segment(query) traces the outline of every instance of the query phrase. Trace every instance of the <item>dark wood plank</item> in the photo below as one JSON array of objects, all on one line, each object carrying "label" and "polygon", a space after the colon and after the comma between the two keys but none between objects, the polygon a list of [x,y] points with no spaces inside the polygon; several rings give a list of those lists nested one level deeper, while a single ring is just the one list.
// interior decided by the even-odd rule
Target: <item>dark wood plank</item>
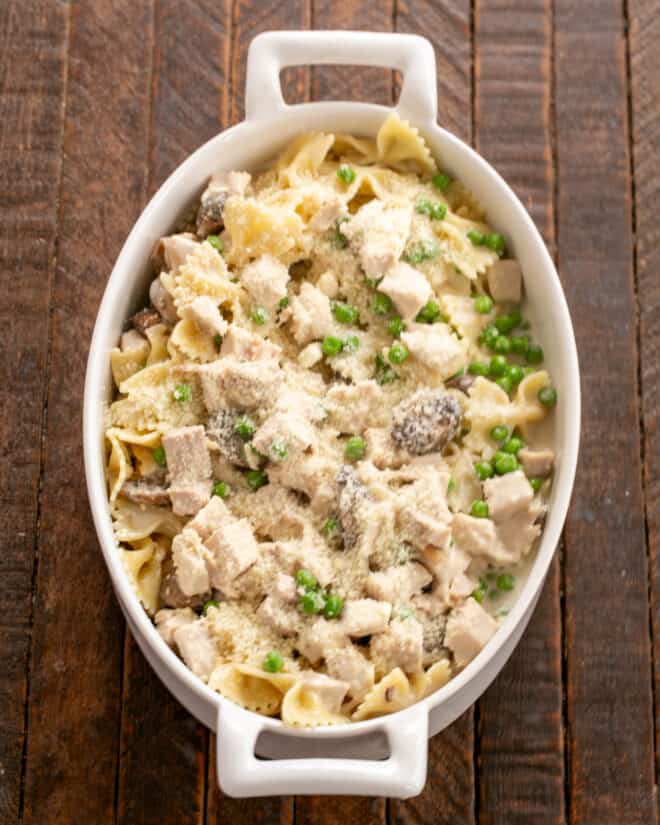
[{"label": "dark wood plank", "polygon": [[[431,40],[436,53],[439,115],[440,124],[468,142],[472,141],[471,114],[471,63],[470,4],[468,0],[431,2],[431,0],[402,0],[397,4],[396,31],[423,34]],[[474,712],[471,708],[449,728],[429,741],[429,767],[426,787],[418,798],[404,802],[389,802],[389,820],[392,825],[414,825],[431,822],[455,825],[472,825],[475,821],[474,728]]]},{"label": "dark wood plank", "polygon": [[[480,823],[508,825],[527,823],[559,825],[565,821],[562,704],[561,621],[558,563],[555,559],[535,615],[512,659],[479,703],[478,772]],[[551,251],[555,245],[551,132],[552,50],[552,12],[550,0],[534,0],[523,7],[508,0],[478,0],[475,11],[475,143],[478,151],[490,161],[513,187],[530,212]]]},{"label": "dark wood plank", "polygon": [[[559,267],[571,306],[582,360],[583,429],[577,485],[565,532],[565,576],[568,738],[570,777],[570,822],[579,823],[650,825],[656,822],[653,765],[653,732],[647,578],[641,475],[628,138],[625,45],[621,3],[589,0],[580,4],[558,0],[556,8],[556,99],[559,184],[558,217]],[[615,403],[603,403],[608,392]]]},{"label": "dark wood plank", "polygon": [[0,392],[2,461],[0,465],[0,733],[0,822],[17,822],[19,815],[22,760],[25,732],[26,676],[32,616],[32,587],[38,514],[38,495],[41,460],[41,440],[49,338],[49,310],[60,176],[68,17],[68,9],[45,2],[5,3],[0,6],[0,75],[3,89],[0,98],[0,329]]},{"label": "dark wood plank", "polygon": [[[230,95],[229,106],[230,120],[233,125],[245,117],[244,99],[247,52],[251,41],[259,33],[270,30],[307,29],[311,27],[310,4],[311,0],[287,0],[283,3],[276,0],[233,0],[233,22]],[[290,68],[282,72],[282,86],[285,99],[288,103],[302,102],[307,99],[309,92],[309,70],[305,68]]]},{"label": "dark wood plank", "polygon": [[[118,787],[118,824],[131,825],[138,822],[179,825],[194,825],[203,821],[206,778],[207,733],[165,689],[144,658],[128,632],[125,645],[121,740]],[[154,42],[153,96],[149,149],[149,190],[153,192],[187,155],[227,125],[227,73],[231,11],[229,0],[220,3],[209,0],[188,0],[184,3],[162,0],[156,4]]]},{"label": "dark wood plank", "polygon": [[[233,0],[230,81],[228,108],[231,124],[244,118],[245,72],[248,48],[253,38],[262,31],[288,29],[305,29],[310,27],[310,9],[308,0],[289,0],[285,2],[246,0]],[[207,794],[207,823],[222,825],[245,822],[251,825],[292,824],[294,813],[293,797],[278,797],[238,800],[225,796],[218,788],[216,773],[216,738],[212,734],[209,738]],[[283,92],[288,103],[301,102],[309,97],[309,69],[296,68],[283,72]]]},{"label": "dark wood plank", "polygon": [[656,216],[660,193],[660,181],[656,171],[660,162],[660,52],[658,45],[660,34],[660,20],[657,3],[646,0],[630,0],[628,5],[631,84],[633,153],[635,180],[637,298],[639,310],[644,472],[646,499],[647,532],[650,558],[652,622],[654,653],[654,676],[656,703],[655,735],[656,749],[656,785],[659,767],[658,756],[660,752],[660,723],[657,711],[657,699],[660,688],[660,476],[657,469],[660,465],[660,295],[660,230]]},{"label": "dark wood plank", "polygon": [[[312,69],[312,100],[356,100],[390,105],[392,101],[392,71],[383,68],[371,67],[360,67],[358,71],[352,66],[325,66]],[[312,0],[312,20],[314,29],[329,30],[347,30],[392,31],[394,0],[383,0],[377,3],[344,2],[338,3],[333,0]]]},{"label": "dark wood plank", "polygon": [[100,296],[115,257],[140,208],[146,189],[146,144],[152,35],[150,3],[106,1],[73,7],[58,242],[53,301],[51,362],[32,658],[24,821],[30,823],[114,822],[120,703],[123,623],[108,580],[88,510],[80,445],[82,389],[88,343]]}]

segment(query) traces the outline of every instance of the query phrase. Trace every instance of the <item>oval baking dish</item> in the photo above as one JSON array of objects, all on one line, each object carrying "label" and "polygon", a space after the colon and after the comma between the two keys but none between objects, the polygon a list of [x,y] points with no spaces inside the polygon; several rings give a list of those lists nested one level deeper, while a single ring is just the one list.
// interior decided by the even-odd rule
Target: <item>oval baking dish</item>
[{"label": "oval baking dish", "polygon": [[[556,271],[540,236],[524,207],[497,173],[467,145],[436,125],[435,59],[427,40],[410,35],[351,32],[271,32],[258,36],[250,46],[246,88],[246,120],[203,145],[170,176],[145,209],[123,247],[106,288],[93,335],[86,378],[84,405],[84,452],[89,499],[100,543],[120,606],[143,653],[166,686],[193,715],[217,733],[218,780],[223,790],[234,797],[282,794],[359,794],[405,798],[420,793],[426,779],[427,739],[450,724],[486,689],[508,659],[524,630],[537,601],[565,519],[574,480],[579,440],[580,407],[578,363],[571,321]],[[124,571],[113,533],[106,490],[104,436],[107,407],[114,394],[108,355],[121,334],[123,322],[143,301],[149,282],[148,259],[158,239],[169,232],[186,207],[198,198],[211,173],[221,170],[260,168],[298,134],[312,130],[338,131],[373,137],[391,109],[366,103],[330,102],[288,106],[283,101],[278,74],[285,66],[312,64],[378,65],[401,71],[404,85],[395,111],[418,129],[443,167],[473,192],[521,265],[524,272],[528,314],[546,354],[546,362],[559,393],[553,445],[557,463],[546,523],[534,561],[520,595],[497,633],[469,665],[440,690],[400,712],[347,726],[306,729],[287,728],[278,720],[246,711],[213,691],[199,680],[164,642],[143,609]]]}]

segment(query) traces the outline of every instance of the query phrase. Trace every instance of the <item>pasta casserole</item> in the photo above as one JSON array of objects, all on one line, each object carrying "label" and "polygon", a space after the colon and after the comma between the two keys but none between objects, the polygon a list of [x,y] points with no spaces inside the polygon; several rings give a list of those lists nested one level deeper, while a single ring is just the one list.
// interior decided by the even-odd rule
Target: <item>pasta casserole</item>
[{"label": "pasta casserole", "polygon": [[107,415],[109,497],[118,549],[137,594],[163,638],[201,680],[233,702],[291,725],[312,726],[362,720],[399,710],[438,689],[470,662],[493,636],[515,597],[542,529],[555,458],[548,444],[557,396],[525,313],[523,272],[471,193],[439,167],[416,129],[392,114],[373,139],[321,132],[299,135],[266,170],[217,172],[173,235],[161,239],[153,257],[149,305],[132,316],[110,358],[117,393]]}]

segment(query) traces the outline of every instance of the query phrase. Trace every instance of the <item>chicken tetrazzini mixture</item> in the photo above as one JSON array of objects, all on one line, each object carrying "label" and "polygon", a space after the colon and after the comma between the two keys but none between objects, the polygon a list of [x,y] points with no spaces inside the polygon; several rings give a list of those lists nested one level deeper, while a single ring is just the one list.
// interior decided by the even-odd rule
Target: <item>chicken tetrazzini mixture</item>
[{"label": "chicken tetrazzini mixture", "polygon": [[541,530],[555,457],[540,434],[558,396],[542,366],[543,352],[524,316],[522,270],[469,191],[439,168],[416,130],[392,115],[374,140],[321,132],[299,136],[267,170],[254,176],[244,171],[217,172],[176,233],[158,243],[149,306],[135,314],[110,357],[118,394],[108,413],[108,475],[114,527],[125,568],[162,637],[198,677],[232,701],[295,725],[335,724],[396,711],[434,691],[469,663],[496,632]]}]

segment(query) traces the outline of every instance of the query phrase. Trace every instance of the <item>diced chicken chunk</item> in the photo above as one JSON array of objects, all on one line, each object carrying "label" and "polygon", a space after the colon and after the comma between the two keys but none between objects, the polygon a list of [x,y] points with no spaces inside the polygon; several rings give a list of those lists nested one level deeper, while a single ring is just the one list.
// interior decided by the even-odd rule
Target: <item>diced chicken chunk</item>
[{"label": "diced chicken chunk", "polygon": [[227,521],[220,527],[206,540],[205,544],[211,554],[209,561],[210,582],[212,586],[221,589],[229,590],[233,581],[255,563],[259,555],[259,552],[250,523],[245,519],[232,519]]},{"label": "diced chicken chunk", "polygon": [[351,637],[356,638],[383,632],[388,624],[392,609],[392,604],[367,598],[366,599],[346,600],[341,618],[337,623],[341,632]]},{"label": "diced chicken chunk", "polygon": [[194,515],[210,500],[212,468],[203,426],[198,425],[170,430],[161,440],[166,454],[167,464],[171,477],[171,483],[168,490],[172,503],[173,512],[178,515]]},{"label": "diced chicken chunk", "polygon": [[367,593],[373,598],[381,602],[388,602],[392,604],[406,603],[432,581],[432,576],[425,567],[415,561],[396,567],[391,567],[385,570],[371,573],[367,579],[366,586]]},{"label": "diced chicken chunk", "polygon": [[312,342],[301,350],[298,355],[298,362],[301,367],[305,369],[310,369],[322,360],[323,356],[321,345],[317,342]]},{"label": "diced chicken chunk", "polygon": [[412,320],[429,300],[432,294],[432,288],[423,273],[404,262],[397,262],[388,272],[379,285],[379,291],[389,296],[400,314],[404,320]]},{"label": "diced chicken chunk", "polygon": [[227,198],[232,195],[243,196],[251,180],[250,174],[246,172],[229,171],[231,172],[220,172],[213,175],[201,197],[201,202],[197,217],[197,232],[202,238],[223,227],[223,218],[224,208]]},{"label": "diced chicken chunk", "polygon": [[191,596],[184,594],[179,584],[172,556],[163,561],[161,567],[161,578],[159,592],[160,603],[165,607],[172,608],[181,608],[188,607],[195,609],[202,606],[210,597],[210,590],[208,591]]},{"label": "diced chicken chunk", "polygon": [[167,490],[163,487],[157,484],[152,484],[146,481],[143,480],[139,481],[125,481],[119,492],[122,497],[139,504],[150,504],[158,506],[165,506],[170,504],[170,497]]},{"label": "diced chicken chunk", "polygon": [[155,622],[158,632],[165,642],[172,648],[175,644],[174,633],[180,628],[193,623],[198,619],[197,614],[189,607],[177,609],[162,609],[157,612],[155,616]]},{"label": "diced chicken chunk", "polygon": [[120,348],[122,352],[135,352],[140,357],[147,357],[149,350],[149,344],[141,334],[135,328],[122,333],[120,340]]},{"label": "diced chicken chunk", "polygon": [[188,522],[187,528],[195,530],[203,542],[209,537],[225,522],[232,517],[230,512],[222,499],[218,496],[213,496],[205,507],[202,508],[192,520]]},{"label": "diced chicken chunk", "polygon": [[322,204],[310,221],[310,228],[315,232],[324,232],[336,225],[339,220],[347,215],[347,211],[346,203],[337,195],[332,194]]},{"label": "diced chicken chunk", "polygon": [[323,455],[303,453],[299,455],[295,455],[280,463],[271,465],[268,470],[269,478],[274,482],[307,495],[310,499],[312,508],[316,512],[323,511],[333,500],[335,493],[334,479],[337,468],[335,463]]},{"label": "diced chicken chunk", "polygon": [[174,324],[179,320],[173,298],[161,281],[160,277],[156,277],[152,282],[150,286],[149,295],[150,300],[164,322],[170,325]]},{"label": "diced chicken chunk", "polygon": [[351,242],[352,247],[358,252],[360,263],[367,276],[372,279],[380,278],[392,267],[396,265],[404,250],[410,231],[412,216],[412,208],[410,204],[392,202],[388,203],[376,198],[360,208],[351,220],[342,225],[342,232]]},{"label": "diced chicken chunk", "polygon": [[216,646],[208,631],[206,624],[202,619],[193,623],[182,626],[174,632],[174,640],[181,656],[187,666],[202,680],[207,681],[217,662],[217,651]]},{"label": "diced chicken chunk", "polygon": [[322,660],[327,658],[335,651],[347,646],[348,642],[337,621],[329,621],[323,618],[319,618],[302,628],[296,643],[296,647],[300,652],[313,666],[317,666]]},{"label": "diced chicken chunk", "polygon": [[197,532],[186,527],[182,532],[174,537],[172,544],[172,556],[177,584],[184,596],[190,597],[207,592],[210,588],[209,573],[207,567],[207,560],[208,554]]},{"label": "diced chicken chunk", "polygon": [[288,388],[284,388],[278,396],[274,407],[274,411],[279,412],[287,412],[293,410],[309,421],[314,423],[318,423],[322,421],[327,417],[327,413],[324,407],[322,399],[307,392],[300,390],[292,390]]},{"label": "diced chicken chunk", "polygon": [[334,574],[332,563],[325,545],[321,543],[315,543],[313,538],[306,539],[301,540],[279,541],[273,543],[269,551],[275,559],[279,568],[292,575],[303,569],[310,571],[323,587],[329,585],[333,578]]},{"label": "diced chicken chunk", "polygon": [[512,518],[517,513],[527,508],[533,499],[533,490],[527,478],[521,470],[486,480],[484,484],[484,492],[488,505],[490,518],[496,523],[505,522]]},{"label": "diced chicken chunk", "polygon": [[199,296],[183,309],[182,313],[183,317],[193,321],[201,333],[209,336],[224,335],[228,327],[227,321],[222,316],[216,304],[207,296]]},{"label": "diced chicken chunk", "polygon": [[370,425],[374,417],[382,411],[383,401],[383,392],[375,380],[365,380],[353,385],[336,384],[328,392],[327,397],[332,423],[341,433],[359,433]]},{"label": "diced chicken chunk", "polygon": [[286,296],[289,275],[288,268],[278,260],[269,254],[265,254],[255,260],[244,267],[241,273],[241,281],[255,304],[262,306],[272,311],[276,308],[279,301]]},{"label": "diced chicken chunk", "polygon": [[437,323],[432,325],[424,324],[412,324],[409,331],[402,333],[401,339],[415,359],[444,379],[448,378],[453,375],[464,365],[467,355],[467,344],[465,340],[459,340],[447,324]]},{"label": "diced chicken chunk", "polygon": [[241,361],[231,355],[201,366],[198,371],[200,376],[204,402],[208,413],[215,413],[231,404],[241,409],[257,407],[271,402],[281,381],[281,370],[275,360]]},{"label": "diced chicken chunk", "polygon": [[454,517],[452,528],[454,539],[460,549],[471,556],[485,559],[496,565],[509,564],[516,561],[514,557],[501,542],[494,523],[490,518],[476,518],[459,512]]},{"label": "diced chicken chunk", "polygon": [[[163,259],[166,270],[171,271],[176,269],[186,262],[187,257],[195,251],[199,247],[199,242],[193,233],[179,233],[167,237],[161,238],[158,245],[157,252]],[[152,297],[152,302],[156,305]]]},{"label": "diced chicken chunk", "polygon": [[269,595],[261,603],[257,609],[256,613],[257,617],[272,630],[276,633],[284,637],[294,636],[297,633],[301,623],[300,613],[293,607],[284,604],[276,598]]},{"label": "diced chicken chunk", "polygon": [[339,290],[339,286],[338,279],[332,271],[328,270],[320,275],[316,284],[317,288],[327,296],[328,298],[333,299],[337,297]]},{"label": "diced chicken chunk", "polygon": [[479,604],[474,598],[468,598],[462,605],[452,611],[447,621],[445,636],[445,644],[452,651],[456,665],[460,668],[465,667],[481,650],[495,633],[498,627],[497,623]]},{"label": "diced chicken chunk", "polygon": [[321,339],[332,330],[333,322],[329,299],[318,289],[308,282],[304,282],[301,287],[299,295],[294,297],[291,302],[291,323],[293,336],[299,345],[304,345],[314,340]]},{"label": "diced chicken chunk", "polygon": [[405,450],[398,448],[393,441],[389,429],[385,428],[367,428],[364,434],[366,446],[366,456],[377,468],[382,469],[388,468],[397,469],[402,467],[410,461],[410,454]]},{"label": "diced chicken chunk", "polygon": [[331,714],[335,714],[339,713],[345,696],[349,688],[349,683],[330,678],[321,673],[307,672],[302,676],[300,681],[304,684],[307,689],[311,690],[316,694],[323,705]]},{"label": "diced chicken chunk", "polygon": [[370,644],[370,653],[379,673],[386,674],[395,668],[400,667],[404,672],[412,674],[420,672],[422,668],[424,647],[424,633],[422,625],[412,618],[404,620],[393,620],[385,632],[374,637]]},{"label": "diced chicken chunk", "polygon": [[[453,603],[452,589],[456,581],[459,588],[471,561],[470,556],[455,543],[441,550],[429,547],[423,552],[421,560],[434,577],[436,581],[431,597],[433,605],[439,605],[444,608]],[[430,608],[428,603],[425,609]],[[474,588],[469,591],[471,593]]]},{"label": "diced chicken chunk", "polygon": [[404,536],[415,548],[422,549],[430,545],[440,548],[445,547],[451,536],[450,520],[440,520],[418,510],[407,508],[401,511],[399,518]]},{"label": "diced chicken chunk", "polygon": [[268,417],[255,434],[252,443],[253,447],[260,453],[277,462],[289,459],[292,454],[302,452],[316,443],[317,437],[314,427],[300,414],[296,411],[275,413]]},{"label": "diced chicken chunk", "polygon": [[277,360],[281,354],[281,348],[259,335],[253,333],[235,324],[230,324],[223,340],[220,352],[221,357],[231,356],[239,361]]},{"label": "diced chicken chunk", "polygon": [[460,430],[462,411],[460,405],[454,398],[441,391],[428,389],[422,389],[398,404],[393,411],[393,421],[390,435],[397,448],[404,449],[414,455],[420,455],[441,450]]},{"label": "diced chicken chunk", "polygon": [[533,450],[527,447],[523,447],[518,454],[518,458],[522,464],[526,475],[531,478],[545,478],[552,474],[554,462],[554,453],[551,449]]},{"label": "diced chicken chunk", "polygon": [[374,665],[355,647],[350,644],[343,647],[330,650],[325,658],[329,676],[349,684],[349,693],[352,700],[360,701],[373,685],[375,680],[375,672]]},{"label": "diced chicken chunk", "polygon": [[284,604],[295,604],[298,599],[298,593],[296,580],[291,576],[278,571],[273,587],[272,596]]},{"label": "diced chicken chunk", "polygon": [[522,297],[522,271],[519,263],[515,260],[504,259],[496,261],[488,270],[487,277],[489,290],[493,300],[499,303],[519,303]]}]

